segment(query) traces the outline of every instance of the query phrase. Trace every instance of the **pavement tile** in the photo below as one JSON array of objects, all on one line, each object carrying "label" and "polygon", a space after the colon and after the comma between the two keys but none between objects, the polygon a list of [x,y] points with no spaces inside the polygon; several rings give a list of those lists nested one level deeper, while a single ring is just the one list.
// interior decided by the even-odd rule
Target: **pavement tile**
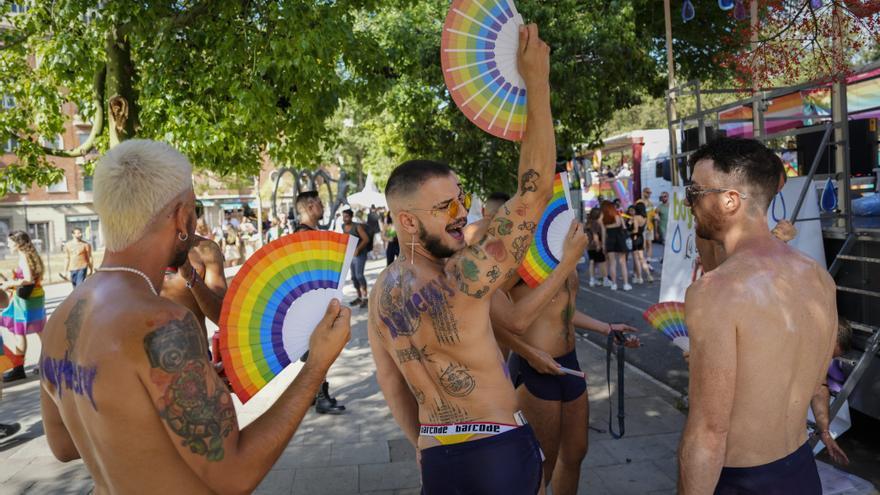
[{"label": "pavement tile", "polygon": [[581,466],[592,467],[612,465],[618,463],[617,458],[609,450],[611,442],[593,440],[601,434],[590,431],[590,436],[587,454]]},{"label": "pavement tile", "polygon": [[295,473],[295,469],[273,469],[266,476],[254,492],[257,495],[289,495],[292,491],[292,487]]},{"label": "pavement tile", "polygon": [[302,467],[311,467],[326,466],[330,463],[331,445],[328,443],[324,445],[300,445],[288,446],[283,452],[281,456],[272,469],[290,469]]},{"label": "pavement tile", "polygon": [[650,461],[644,461],[619,465],[593,468],[596,473],[610,492],[616,495],[642,495],[651,491],[670,489],[675,489],[676,482],[668,477]]},{"label": "pavement tile", "polygon": [[420,486],[420,473],[415,462],[401,462],[382,464],[366,464],[359,466],[360,490],[366,492],[380,490],[416,488]]},{"label": "pavement tile", "polygon": [[393,439],[387,441],[390,453],[390,459],[392,463],[406,461],[411,461],[415,459],[415,449],[409,441],[410,440],[404,438],[402,439]]},{"label": "pavement tile", "polygon": [[385,463],[390,462],[390,455],[388,441],[378,441],[376,442],[346,443],[341,443],[337,442],[333,444],[331,451],[330,465],[349,465],[362,464]]},{"label": "pavement tile", "polygon": [[358,466],[335,466],[333,467],[306,467],[296,469],[293,484],[292,495],[342,495],[358,493]]},{"label": "pavement tile", "polygon": [[626,436],[621,439],[611,439],[594,442],[598,446],[604,447],[606,451],[610,453],[617,463],[623,463],[636,461],[674,458],[676,454],[676,447],[680,433],[673,433],[662,435]]},{"label": "pavement tile", "polygon": [[586,469],[582,467],[577,493],[580,495],[614,495],[608,489],[596,473],[591,471],[589,468]]}]

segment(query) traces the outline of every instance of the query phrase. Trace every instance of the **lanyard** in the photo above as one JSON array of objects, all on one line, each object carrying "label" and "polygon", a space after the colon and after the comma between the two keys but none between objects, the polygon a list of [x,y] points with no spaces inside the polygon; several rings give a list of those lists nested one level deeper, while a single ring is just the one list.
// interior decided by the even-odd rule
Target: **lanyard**
[{"label": "lanyard", "polygon": [[[606,377],[608,390],[609,404],[609,417],[608,421],[610,434],[614,439],[619,439],[624,436],[625,428],[624,387],[625,346],[623,345],[624,339],[622,332],[611,330],[608,335],[606,349]],[[615,345],[617,345],[616,357],[617,361],[617,388],[618,410],[617,415],[619,428],[617,433],[614,432],[613,425],[613,411],[611,389],[611,359],[613,351]]]}]

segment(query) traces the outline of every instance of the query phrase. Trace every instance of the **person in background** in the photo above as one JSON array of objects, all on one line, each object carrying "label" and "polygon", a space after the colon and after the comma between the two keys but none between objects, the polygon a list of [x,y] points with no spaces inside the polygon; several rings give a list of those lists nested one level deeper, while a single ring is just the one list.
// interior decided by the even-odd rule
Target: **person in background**
[{"label": "person in background", "polygon": [[633,283],[639,284],[643,283],[645,278],[650,282],[654,281],[650,268],[646,259],[646,247],[650,242],[651,235],[647,231],[647,226],[646,209],[644,203],[639,202],[627,210],[631,212],[630,228],[634,271]]},{"label": "person in background", "polygon": [[661,244],[665,244],[665,237],[669,212],[669,206],[668,202],[669,196],[665,191],[660,194],[660,205],[657,206],[655,217],[657,221],[657,231],[659,235],[659,241]]},{"label": "person in background", "polygon": [[[296,211],[300,220],[295,229],[294,233],[300,232],[319,231],[319,222],[324,216],[324,205],[317,191],[307,191],[299,194],[295,201]],[[317,414],[341,415],[347,408],[338,402],[338,400],[330,395],[328,381],[325,379],[313,402]],[[309,350],[299,359],[303,362],[307,362]]]},{"label": "person in background", "polygon": [[385,220],[383,224],[383,233],[382,233],[386,246],[386,266],[391,264],[399,254],[400,250],[399,241],[396,229],[393,223],[393,218],[390,212],[385,215]]},{"label": "person in background", "polygon": [[11,351],[10,359],[14,367],[2,376],[5,383],[26,378],[24,363],[27,346],[27,334],[36,333],[39,337],[46,323],[45,294],[41,283],[44,272],[44,265],[28,234],[22,231],[15,231],[9,234],[9,246],[13,254],[18,254],[18,266],[13,273],[13,280],[0,283],[0,290],[12,289],[14,291],[11,302],[0,315],[0,326],[7,328],[15,337],[15,343]]},{"label": "person in background", "polygon": [[83,241],[83,232],[79,227],[72,230],[72,239],[64,245],[64,249],[66,256],[66,262],[65,271],[69,273],[70,281],[74,288],[83,282],[85,279],[93,270],[92,248],[88,242]]},{"label": "person in background", "polygon": [[[608,276],[605,251],[605,247],[604,230],[600,221],[601,213],[600,208],[594,208],[590,210],[585,230],[588,240],[587,250],[589,261],[589,286],[593,287],[597,285],[602,284],[607,287],[611,287],[612,283]],[[597,267],[601,274],[598,279],[595,277]]]},{"label": "person in background", "polygon": [[[20,423],[14,422],[16,423],[0,423],[0,442],[4,441],[11,437],[20,431],[21,427]],[[3,308],[10,302],[4,291],[0,291],[0,299],[2,299]],[[0,356],[3,356],[4,350],[2,334],[0,334]],[[2,399],[2,385],[4,381],[0,380],[0,399]],[[7,371],[4,369],[0,369],[0,372]]]},{"label": "person in background", "polygon": [[654,216],[655,206],[651,199],[652,191],[649,187],[643,188],[642,197],[635,203],[644,205],[645,209],[645,214],[643,215],[647,220],[644,237],[645,241],[644,253],[648,262],[656,261],[653,257],[654,222]]},{"label": "person in background", "polygon": [[[507,192],[497,191],[490,194],[487,198],[482,208],[482,218],[466,226],[464,230],[465,241],[469,246],[480,240],[485,233],[490,223],[499,210],[511,197]],[[467,205],[469,209],[470,204]]]},{"label": "person in background", "polygon": [[626,263],[627,248],[626,244],[627,234],[625,230],[624,220],[613,203],[606,201],[601,205],[603,237],[605,240],[605,251],[609,264],[609,272],[611,280],[611,290],[617,290],[617,271],[619,266],[622,279],[622,290],[627,291],[633,289],[628,282],[628,275]]},{"label": "person in background", "polygon": [[224,235],[221,240],[221,246],[223,250],[223,255],[225,259],[225,267],[231,267],[238,264],[241,258],[242,242],[237,231],[231,222],[224,228]]},{"label": "person in background", "polygon": [[[377,254],[382,252],[381,250],[383,242],[381,236],[381,228],[380,224],[381,216],[375,205],[371,205],[366,217],[365,226],[367,232],[373,241],[373,245],[370,254],[375,258]],[[381,242],[376,242],[377,238]]]},{"label": "person in background", "polygon": [[372,250],[372,239],[362,223],[353,222],[354,212],[350,209],[343,211],[343,232],[358,238],[359,240],[354,256],[351,263],[351,277],[357,293],[357,298],[350,303],[353,306],[367,307],[369,294],[366,279],[364,273],[368,253]]}]

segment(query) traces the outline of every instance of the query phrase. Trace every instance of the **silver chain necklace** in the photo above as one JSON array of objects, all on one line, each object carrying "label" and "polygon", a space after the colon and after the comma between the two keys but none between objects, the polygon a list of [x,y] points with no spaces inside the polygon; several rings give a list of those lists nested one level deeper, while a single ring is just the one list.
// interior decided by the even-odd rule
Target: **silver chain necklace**
[{"label": "silver chain necklace", "polygon": [[146,281],[154,295],[158,296],[159,294],[154,285],[147,275],[141,271],[133,268],[122,266],[116,267],[101,267],[95,270],[97,272],[127,272],[139,275]]}]

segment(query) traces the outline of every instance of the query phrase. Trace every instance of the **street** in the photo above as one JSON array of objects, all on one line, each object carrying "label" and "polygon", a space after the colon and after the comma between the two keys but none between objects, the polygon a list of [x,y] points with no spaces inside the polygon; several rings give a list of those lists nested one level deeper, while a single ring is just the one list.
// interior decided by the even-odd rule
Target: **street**
[{"label": "street", "polygon": [[[590,398],[590,449],[582,467],[579,494],[674,494],[677,475],[676,450],[685,416],[676,406],[688,379],[682,358],[659,332],[649,331],[640,314],[656,295],[660,283],[638,287],[629,293],[589,288],[584,280],[578,303],[579,309],[606,321],[624,321],[640,329],[644,347],[627,352],[627,361],[641,368],[626,366],[626,436],[616,441],[608,435],[608,393],[605,380],[604,339],[579,337],[576,344],[581,367],[587,372]],[[342,416],[322,416],[309,411],[289,445],[256,493],[267,494],[419,494],[419,474],[414,459],[414,451],[392,418],[377,385],[366,333],[367,309],[353,310],[352,338],[327,376],[333,393],[348,409]],[[91,488],[91,480],[81,460],[63,464],[52,457],[45,439],[39,414],[38,377],[32,376],[5,388],[0,407],[0,420],[22,422],[22,433],[0,445],[0,495],[32,493],[86,494]],[[264,412],[291,381],[302,365],[297,361],[244,406],[235,400],[240,426],[244,426]],[[820,472],[828,494],[872,494],[878,492],[868,483],[820,461]],[[52,285],[46,290],[50,307],[57,305],[70,289]],[[370,261],[366,272],[371,284],[384,266],[384,261]],[[37,338],[32,338],[27,364],[36,362],[39,346]],[[346,297],[353,297],[353,289],[346,287]],[[610,392],[616,399],[616,386]]]}]

